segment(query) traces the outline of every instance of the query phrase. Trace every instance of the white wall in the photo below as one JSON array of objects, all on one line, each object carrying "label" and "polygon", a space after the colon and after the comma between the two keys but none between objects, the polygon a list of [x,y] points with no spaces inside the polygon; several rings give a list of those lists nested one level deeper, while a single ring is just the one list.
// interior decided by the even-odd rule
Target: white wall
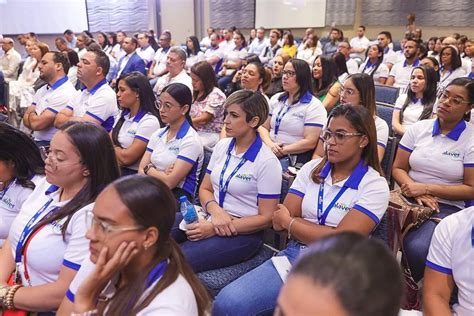
[{"label": "white wall", "polygon": [[177,45],[184,43],[187,37],[195,34],[194,23],[194,0],[160,0],[161,18],[161,31],[168,29],[171,33],[174,44]]}]

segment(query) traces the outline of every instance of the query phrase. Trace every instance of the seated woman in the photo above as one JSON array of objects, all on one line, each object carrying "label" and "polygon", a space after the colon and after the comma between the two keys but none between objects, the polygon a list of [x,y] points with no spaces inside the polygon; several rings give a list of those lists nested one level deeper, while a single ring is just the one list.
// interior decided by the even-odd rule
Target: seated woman
[{"label": "seated woman", "polygon": [[289,54],[290,58],[294,58],[296,56],[297,50],[297,46],[296,46],[294,41],[294,37],[292,33],[288,31],[286,31],[283,36],[282,54],[283,53]]},{"label": "seated woman", "polygon": [[[396,260],[382,243],[353,232],[344,232],[339,234],[327,237],[313,244],[292,268],[279,294],[275,316],[292,315],[334,315],[397,316],[403,297],[403,284],[401,270]],[[370,304],[366,303],[370,300]]]},{"label": "seated woman", "polygon": [[198,133],[203,146],[213,147],[219,139],[219,135],[222,129],[224,117],[224,103],[226,99],[225,95],[217,86],[217,81],[215,73],[211,65],[205,61],[201,61],[192,66],[190,75],[192,80],[193,90],[193,102],[190,113],[193,125]]},{"label": "seated woman", "polygon": [[311,155],[318,142],[321,129],[326,124],[327,114],[325,108],[317,98],[312,95],[311,78],[310,69],[305,61],[298,59],[292,59],[285,66],[283,73],[283,86],[284,92],[278,94],[272,97],[270,101],[270,112],[268,118],[260,129],[262,139],[266,144],[280,160],[284,171],[288,170],[288,166],[296,164],[298,162],[303,164],[311,160]]},{"label": "seated woman", "polygon": [[38,67],[37,67],[43,56],[49,51],[49,47],[45,44],[31,40],[28,40],[25,48],[29,56],[25,60],[22,71],[18,78],[18,80],[9,82],[9,96],[10,108],[17,111],[17,105],[21,108],[27,108],[32,104],[34,93],[35,95],[34,84],[38,80],[40,73]]},{"label": "seated woman", "polygon": [[[472,272],[472,258],[474,234],[473,229],[474,207],[470,207],[447,217],[442,222],[438,224],[433,234],[426,263],[424,274],[423,291],[423,314],[429,316],[474,315],[474,306],[472,298],[474,297],[474,275]],[[450,299],[455,286],[457,287],[457,301],[452,310],[450,306]]]},{"label": "seated woman", "polygon": [[[438,212],[435,216],[441,219],[464,208],[466,203],[474,199],[474,148],[472,144],[474,137],[474,125],[466,124],[465,120],[470,114],[474,101],[474,82],[466,78],[458,78],[453,81],[440,96],[438,108],[437,118],[416,122],[405,133],[401,140],[393,166],[392,175],[400,187],[404,195],[415,199],[417,203],[430,207]],[[404,239],[404,246],[406,257],[414,279],[417,282],[422,279],[425,262],[428,252],[429,245],[436,223],[432,221],[427,221],[420,227],[409,232]]]},{"label": "seated woman", "polygon": [[[301,252],[307,245],[324,237],[346,231],[351,231],[368,236],[380,221],[388,205],[389,193],[387,182],[383,176],[377,155],[375,125],[370,111],[360,106],[341,105],[335,108],[329,119],[327,128],[322,134],[322,138],[326,143],[326,152],[324,158],[313,160],[302,167],[291,187],[283,205],[279,205],[273,216],[273,227],[277,230],[287,230],[291,240],[286,249],[280,252],[277,256],[286,256],[292,264]],[[271,260],[268,261],[223,288],[214,301],[213,315],[244,315],[269,314],[275,307],[278,293],[283,283]]]},{"label": "seated woman", "polygon": [[166,126],[156,131],[151,137],[145,153],[142,158],[139,167],[139,173],[143,173],[161,180],[168,185],[178,199],[182,194],[187,197],[189,201],[193,201],[197,187],[197,183],[203,160],[203,148],[199,136],[192,126],[191,119],[189,115],[192,99],[191,91],[186,85],[179,83],[172,83],[164,88],[160,96],[159,107],[161,120]]},{"label": "seated woman", "polygon": [[[53,137],[49,153],[45,162],[46,178],[38,183],[35,189],[23,204],[20,212],[13,222],[7,240],[0,251],[0,287],[7,290],[7,300],[3,300],[3,309],[19,309],[35,312],[45,312],[49,315],[58,308],[70,284],[81,264],[87,255],[89,246],[85,237],[86,229],[85,219],[87,211],[92,209],[94,200],[103,188],[119,176],[119,171],[110,139],[104,129],[90,123],[65,123]],[[9,285],[5,288],[9,278],[14,275],[13,281],[19,285]],[[97,153],[102,153],[99,159]]]},{"label": "seated woman", "polygon": [[283,92],[282,79],[283,71],[284,67],[289,60],[289,56],[287,54],[283,54],[274,57],[273,60],[272,75],[270,83],[268,87],[265,91],[265,93],[270,99],[274,95],[280,92]]},{"label": "seated woman", "polygon": [[336,53],[332,55],[337,67],[337,77],[340,84],[342,85],[347,78],[348,78],[349,74],[345,57],[341,52],[336,52]]},{"label": "seated woman", "polygon": [[145,152],[148,143],[152,134],[156,132],[160,127],[157,110],[155,108],[155,97],[147,78],[142,74],[138,72],[133,72],[119,78],[117,86],[117,99],[119,104],[122,109],[120,116],[110,134],[114,147],[118,163],[121,168],[121,176],[137,173],[140,161]]},{"label": "seated woman", "polygon": [[63,301],[57,315],[70,316],[72,310],[77,315],[205,315],[210,306],[209,297],[205,289],[187,264],[178,246],[170,236],[177,208],[173,195],[164,183],[154,178],[135,175],[117,180],[106,188],[98,197],[91,215],[86,236],[90,242],[90,253],[71,284],[67,297]]},{"label": "seated woman", "polygon": [[367,58],[364,63],[361,64],[359,68],[359,73],[365,73],[370,75],[373,79],[375,83],[385,84],[389,74],[389,70],[387,66],[383,63],[384,49],[380,45],[374,44],[368,48]]},{"label": "seated woman", "polygon": [[403,136],[407,128],[418,121],[431,118],[433,111],[433,107],[436,101],[437,88],[436,73],[434,69],[428,66],[418,66],[413,69],[410,80],[408,92],[399,96],[395,104],[392,120],[392,127],[396,135]]},{"label": "seated woman", "polygon": [[236,72],[232,80],[232,85],[231,89],[227,90],[231,93],[237,91],[241,89],[246,89],[254,91],[259,91],[263,93],[269,85],[271,80],[271,75],[269,70],[268,73],[263,64],[258,61],[251,61],[240,70]]},{"label": "seated woman", "polygon": [[314,33],[310,33],[307,37],[305,42],[302,47],[298,52],[296,56],[296,58],[301,59],[307,62],[308,65],[312,66],[316,57],[322,54],[322,49],[317,46],[318,44],[319,39],[318,38]]},{"label": "seated woman", "polygon": [[7,237],[12,223],[15,218],[18,214],[24,202],[32,192],[39,181],[43,178],[44,172],[44,164],[38,148],[34,142],[29,136],[17,129],[5,123],[0,123],[0,248]]},{"label": "seated woman", "polygon": [[439,75],[439,62],[436,58],[432,57],[426,57],[420,60],[421,65],[422,65],[430,67],[434,69],[436,74],[436,83],[438,84],[440,78]]},{"label": "seated woman", "polygon": [[239,31],[235,31],[233,35],[234,46],[232,50],[228,51],[222,65],[222,68],[219,72],[219,76],[218,85],[221,90],[225,90],[230,82],[231,82],[235,72],[240,69],[242,64],[242,60],[247,56],[246,43],[244,35]]},{"label": "seated woman", "polygon": [[187,56],[186,61],[186,65],[185,67],[188,72],[191,70],[192,66],[201,61],[205,59],[204,54],[201,50],[200,46],[199,41],[196,36],[191,36],[187,38],[186,43],[186,54]]},{"label": "seated woman", "polygon": [[70,64],[70,68],[69,69],[67,75],[72,85],[75,87],[77,86],[77,75],[79,59],[78,54],[73,50],[69,50],[66,54]]},{"label": "seated woman", "polygon": [[[277,159],[263,143],[257,130],[268,116],[268,104],[262,93],[246,90],[234,92],[226,101],[225,106],[227,114],[224,124],[228,138],[223,139],[216,144],[199,191],[199,199],[210,217],[210,221],[200,220],[196,223],[186,225],[186,233],[175,227],[172,236],[180,243],[182,251],[195,272],[204,271],[237,264],[254,256],[259,250],[263,242],[263,229],[271,225],[271,218],[280,198],[282,170]],[[184,217],[178,212],[175,225],[176,227]]]},{"label": "seated woman", "polygon": [[328,113],[338,104],[339,98],[339,92],[341,88],[341,84],[338,80],[337,75],[337,66],[332,57],[323,55],[316,58],[312,68],[313,86],[313,91],[315,96],[322,102]]},{"label": "seated woman", "polygon": [[440,58],[440,79],[438,87],[439,94],[448,86],[450,82],[457,78],[463,77],[467,75],[463,69],[461,59],[458,52],[457,48],[453,46],[446,46],[441,49]]}]

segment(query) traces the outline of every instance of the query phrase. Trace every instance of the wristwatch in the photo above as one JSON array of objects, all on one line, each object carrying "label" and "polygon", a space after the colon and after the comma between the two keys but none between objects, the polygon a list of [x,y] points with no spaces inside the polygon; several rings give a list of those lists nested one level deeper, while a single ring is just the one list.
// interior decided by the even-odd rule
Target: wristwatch
[{"label": "wristwatch", "polygon": [[150,163],[146,165],[143,170],[145,175],[147,175],[148,171],[153,167],[155,166],[151,163]]}]

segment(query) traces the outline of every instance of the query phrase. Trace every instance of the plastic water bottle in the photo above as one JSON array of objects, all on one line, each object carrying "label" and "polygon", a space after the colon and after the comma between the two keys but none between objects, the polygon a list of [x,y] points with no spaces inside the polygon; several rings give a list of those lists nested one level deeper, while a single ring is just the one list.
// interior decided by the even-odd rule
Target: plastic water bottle
[{"label": "plastic water bottle", "polygon": [[198,216],[196,211],[194,205],[189,202],[186,196],[182,196],[179,198],[180,204],[180,211],[183,216],[184,220],[187,224],[193,223],[198,221]]}]

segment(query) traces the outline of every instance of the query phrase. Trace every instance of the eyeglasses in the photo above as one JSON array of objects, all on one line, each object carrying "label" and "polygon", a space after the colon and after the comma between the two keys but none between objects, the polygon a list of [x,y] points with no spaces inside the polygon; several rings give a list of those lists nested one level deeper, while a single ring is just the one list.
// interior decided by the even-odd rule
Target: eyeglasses
[{"label": "eyeglasses", "polygon": [[89,229],[98,229],[99,232],[104,235],[108,235],[114,233],[124,232],[129,231],[136,231],[144,229],[144,227],[142,226],[131,226],[127,227],[115,226],[108,223],[99,219],[93,215],[92,211],[88,211],[87,213],[86,220],[86,227]]},{"label": "eyeglasses", "polygon": [[58,166],[61,165],[65,166],[70,165],[72,165],[82,163],[81,161],[75,162],[63,162],[63,160],[62,159],[58,159],[57,155],[53,154],[50,149],[50,148],[45,146],[41,146],[40,148],[39,146],[41,157],[45,162],[47,158],[48,159],[50,165],[53,170],[54,171],[58,170]]},{"label": "eyeglasses", "polygon": [[157,101],[156,99],[155,107],[159,110],[163,110],[168,111],[174,107],[174,105],[168,102],[162,102],[158,99]]},{"label": "eyeglasses", "polygon": [[440,103],[444,103],[448,102],[456,106],[460,106],[462,104],[469,104],[469,102],[462,99],[463,98],[452,97],[451,97],[446,91],[442,92],[439,98]]},{"label": "eyeglasses", "polygon": [[325,142],[328,142],[332,137],[337,142],[335,143],[341,144],[345,142],[349,137],[356,136],[361,136],[365,135],[361,133],[357,133],[337,132],[333,132],[327,129],[326,129],[322,131],[320,138]]},{"label": "eyeglasses", "polygon": [[296,75],[295,71],[284,70],[282,73],[283,77],[284,76],[292,77]]},{"label": "eyeglasses", "polygon": [[352,96],[358,93],[356,90],[348,88],[345,88],[341,87],[340,93],[339,91],[340,96],[342,96],[346,94],[350,96]]}]

